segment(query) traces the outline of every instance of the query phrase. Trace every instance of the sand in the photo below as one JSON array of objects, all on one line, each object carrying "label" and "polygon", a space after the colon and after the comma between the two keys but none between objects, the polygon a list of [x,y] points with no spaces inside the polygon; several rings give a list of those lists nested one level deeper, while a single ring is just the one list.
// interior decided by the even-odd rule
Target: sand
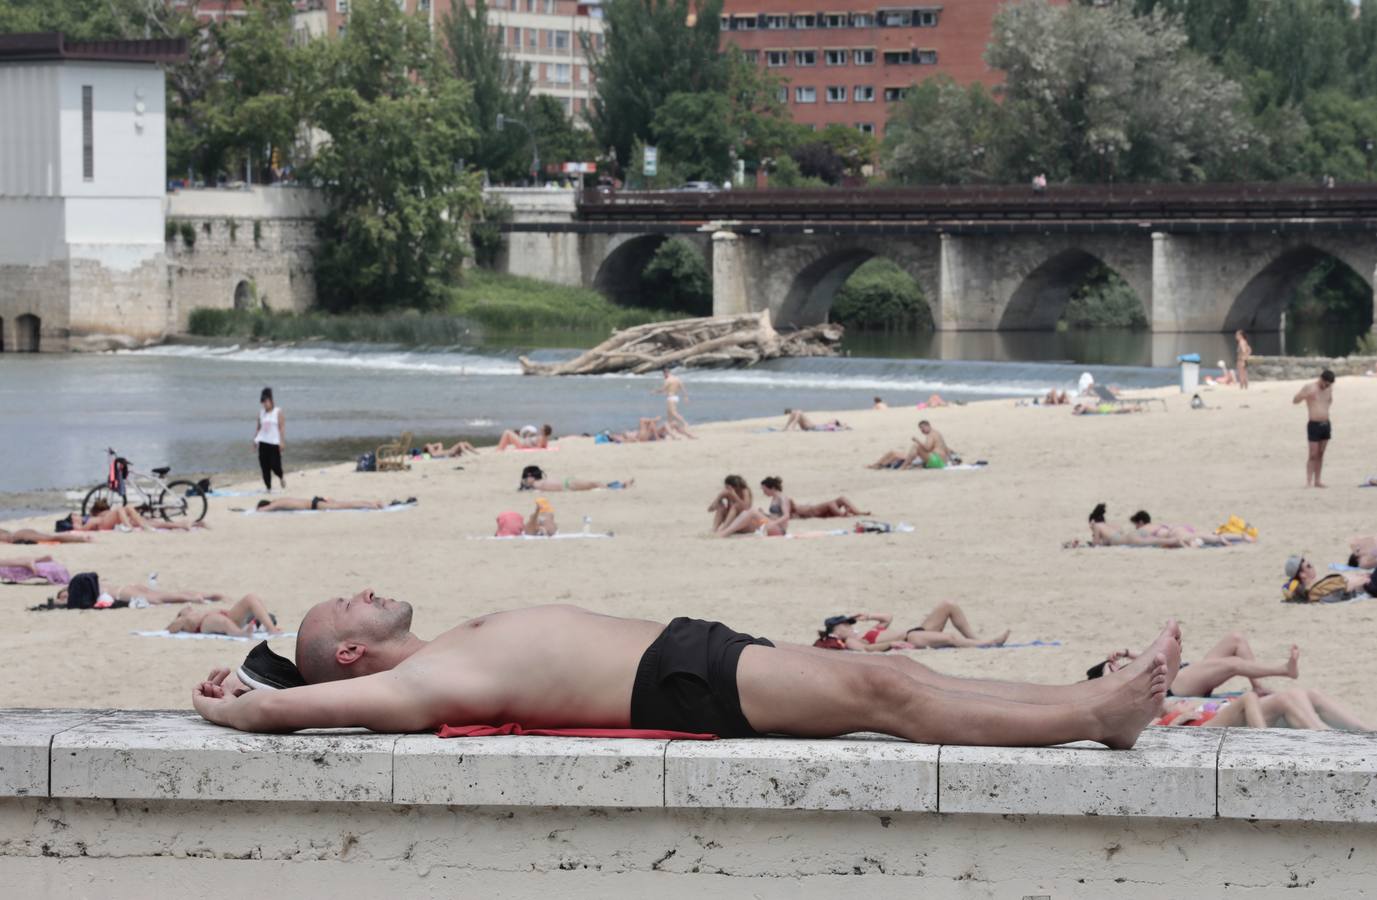
[{"label": "sand", "polygon": [[[48,551],[73,571],[97,570],[106,586],[141,580],[156,570],[161,587],[256,593],[290,626],[315,602],[368,587],[414,604],[416,633],[428,638],[472,615],[524,605],[565,601],[620,615],[668,620],[676,614],[719,619],[741,630],[785,641],[810,642],[825,615],[857,609],[895,613],[896,622],[917,624],[938,599],[957,600],[983,632],[1012,628],[1012,641],[1061,641],[1061,647],[916,652],[923,663],[953,674],[1044,681],[1074,681],[1110,648],[1143,645],[1169,615],[1184,624],[1186,660],[1199,656],[1231,628],[1246,631],[1261,659],[1280,661],[1293,641],[1302,647],[1300,682],[1349,700],[1361,713],[1377,719],[1377,695],[1368,689],[1377,673],[1377,600],[1301,607],[1278,602],[1283,561],[1297,551],[1322,564],[1346,559],[1348,536],[1377,531],[1371,510],[1377,491],[1355,487],[1375,469],[1364,424],[1377,416],[1377,379],[1344,378],[1336,385],[1335,434],[1326,469],[1329,490],[1304,489],[1305,412],[1291,403],[1297,382],[1205,391],[1208,410],[1190,410],[1185,396],[1166,390],[1168,410],[1111,417],[1073,417],[1066,408],[1017,407],[1007,399],[920,412],[907,408],[836,411],[854,430],[837,433],[762,433],[784,419],[699,425],[699,440],[611,447],[569,437],[556,452],[484,452],[476,458],[417,462],[408,473],[360,473],[350,465],[302,471],[289,467],[289,496],[361,499],[421,498],[417,509],[396,513],[240,515],[228,511],[256,498],[213,498],[206,532],[102,534],[90,546],[0,547],[0,557]],[[215,666],[236,664],[251,644],[138,637],[130,632],[164,627],[176,609],[26,612],[54,591],[46,586],[0,586],[1,707],[189,708],[191,685]],[[790,496],[807,503],[844,493],[881,520],[914,524],[914,533],[801,539],[711,538],[706,507],[727,473],[740,473],[754,486],[765,475],[780,475]],[[1212,527],[1235,513],[1261,529],[1258,544],[1222,550],[1060,549],[1064,540],[1087,537],[1086,514],[1101,500],[1117,522],[1144,506],[1160,521]],[[563,528],[616,532],[611,540],[486,541],[501,510],[530,511],[532,494],[516,492],[520,468],[534,462],[557,478],[637,479],[633,490],[549,495]],[[959,452],[991,463],[982,471],[870,471],[863,466],[888,449],[904,447],[925,415]],[[796,533],[850,526],[852,519],[796,522]],[[632,414],[658,411],[650,397]],[[292,640],[278,640],[275,648],[290,655]]]}]

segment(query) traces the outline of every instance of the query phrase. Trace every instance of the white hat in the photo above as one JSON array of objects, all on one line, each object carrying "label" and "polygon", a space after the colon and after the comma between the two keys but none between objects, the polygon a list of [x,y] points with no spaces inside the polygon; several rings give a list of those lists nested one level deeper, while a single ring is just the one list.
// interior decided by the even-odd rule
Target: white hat
[{"label": "white hat", "polygon": [[538,429],[533,425],[528,424],[520,429],[520,434],[538,434]]}]

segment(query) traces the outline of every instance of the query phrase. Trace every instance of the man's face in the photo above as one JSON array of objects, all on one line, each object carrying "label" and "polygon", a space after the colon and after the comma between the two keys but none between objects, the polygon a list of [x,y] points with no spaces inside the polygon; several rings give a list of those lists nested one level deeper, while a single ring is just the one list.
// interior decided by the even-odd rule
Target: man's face
[{"label": "man's face", "polygon": [[341,640],[382,641],[402,636],[410,630],[413,611],[409,603],[379,596],[369,587],[348,598],[340,597],[317,604],[312,611],[323,616]]},{"label": "man's face", "polygon": [[1324,391],[1329,390],[1332,386],[1334,382],[1320,378],[1318,382],[1319,390]]},{"label": "man's face", "polygon": [[919,425],[919,427],[921,432],[926,435],[931,432],[931,425],[925,422]]}]

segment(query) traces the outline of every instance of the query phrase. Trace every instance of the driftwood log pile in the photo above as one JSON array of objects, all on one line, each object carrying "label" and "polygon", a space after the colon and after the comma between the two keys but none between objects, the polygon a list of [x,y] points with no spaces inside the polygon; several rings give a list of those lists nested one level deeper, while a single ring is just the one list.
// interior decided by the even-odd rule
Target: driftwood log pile
[{"label": "driftwood log pile", "polygon": [[608,340],[570,361],[553,364],[536,363],[520,356],[524,375],[582,375],[621,372],[639,374],[674,366],[707,367],[749,366],[764,360],[783,357],[827,356],[836,354],[835,344],[842,338],[843,327],[835,324],[817,325],[786,333],[775,331],[767,311],[756,314],[711,317],[652,323],[615,332]]}]

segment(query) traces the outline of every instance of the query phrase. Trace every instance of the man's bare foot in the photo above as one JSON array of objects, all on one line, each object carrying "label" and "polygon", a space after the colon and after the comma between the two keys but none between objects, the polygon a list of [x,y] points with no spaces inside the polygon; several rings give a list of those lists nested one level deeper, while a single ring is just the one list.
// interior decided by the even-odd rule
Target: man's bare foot
[{"label": "man's bare foot", "polygon": [[1009,638],[1011,631],[1007,628],[1004,632],[990,639],[983,641],[979,646],[983,647],[1002,646]]},{"label": "man's bare foot", "polygon": [[1327,488],[1327,485],[1321,483],[1317,481],[1312,485],[1316,488]]},{"label": "man's bare foot", "polygon": [[1291,647],[1286,669],[1286,677],[1293,679],[1297,678],[1299,673],[1298,661],[1300,652],[1298,646],[1294,644]]},{"label": "man's bare foot", "polygon": [[1152,654],[1145,653],[1130,667],[1115,675],[1132,673],[1132,677],[1118,681],[1114,689],[1095,698],[1092,702],[1091,712],[1099,725],[1099,733],[1094,739],[1112,749],[1129,749],[1134,745],[1142,731],[1161,711],[1169,681],[1168,677],[1169,661],[1167,655],[1160,651]]}]

